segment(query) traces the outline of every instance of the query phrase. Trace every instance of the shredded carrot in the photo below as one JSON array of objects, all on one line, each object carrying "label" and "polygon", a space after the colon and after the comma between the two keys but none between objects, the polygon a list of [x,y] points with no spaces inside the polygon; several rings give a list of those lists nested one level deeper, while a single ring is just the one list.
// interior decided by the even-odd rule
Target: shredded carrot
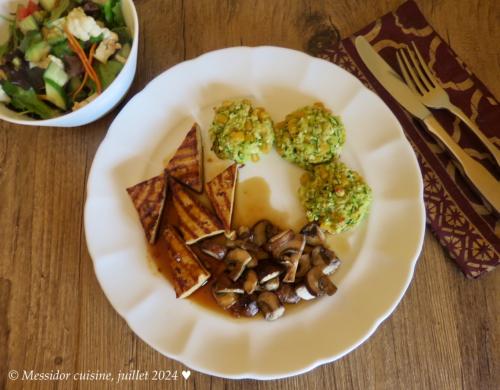
[{"label": "shredded carrot", "polygon": [[87,57],[86,57],[85,53],[79,44],[66,27],[65,26],[65,30],[67,35],[68,41],[72,49],[77,55],[81,61],[84,67],[85,71],[89,73],[92,78],[91,70],[89,69]]},{"label": "shredded carrot", "polygon": [[68,39],[68,43],[69,43],[72,49],[79,58],[83,65],[85,70],[88,75],[96,84],[98,94],[102,93],[102,86],[99,78],[95,72],[88,59],[85,53],[78,42],[70,32],[66,26],[63,27],[65,31]]},{"label": "shredded carrot", "polygon": [[[73,95],[72,94],[73,100],[79,94],[87,82],[88,80],[89,74],[90,73],[86,72],[85,73],[83,80],[76,91],[75,91]],[[89,59],[88,60],[91,67],[92,65],[92,64],[95,52],[97,45],[95,42],[91,47],[89,55]]]},{"label": "shredded carrot", "polygon": [[80,93],[87,82],[88,80],[88,73],[85,73],[84,77],[81,83],[78,88],[72,95],[73,101],[79,93]]}]

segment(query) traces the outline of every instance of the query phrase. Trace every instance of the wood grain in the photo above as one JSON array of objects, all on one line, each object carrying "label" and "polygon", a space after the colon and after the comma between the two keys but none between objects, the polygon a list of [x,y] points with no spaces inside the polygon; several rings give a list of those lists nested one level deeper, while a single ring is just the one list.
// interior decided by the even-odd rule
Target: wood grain
[{"label": "wood grain", "polygon": [[[29,388],[92,388],[121,387],[103,382],[13,382],[6,377],[10,369],[21,370],[79,372],[96,371],[117,373],[123,371],[183,370],[184,366],[159,354],[137,338],[109,304],[96,280],[86,247],[82,224],[86,180],[93,157],[119,107],[103,119],[82,128],[66,129],[23,127],[1,122],[0,129],[0,389]],[[366,343],[342,359],[299,376],[277,381],[260,382],[251,380],[231,381],[194,372],[188,381],[164,382],[162,388],[205,389],[484,389],[499,388],[500,377],[500,270],[474,281],[466,280],[443,251],[432,235],[427,232],[424,248],[409,290],[396,310]],[[335,26],[344,38],[401,3],[395,0],[360,1],[266,0],[136,0],[141,26],[140,52],[137,76],[128,97],[139,91],[155,76],[177,63],[217,48],[239,45],[277,45],[303,50],[313,33]],[[421,0],[419,6],[429,21],[478,77],[499,97],[500,31],[500,7],[495,0]],[[155,381],[131,381],[122,387],[141,389],[159,386]]]}]

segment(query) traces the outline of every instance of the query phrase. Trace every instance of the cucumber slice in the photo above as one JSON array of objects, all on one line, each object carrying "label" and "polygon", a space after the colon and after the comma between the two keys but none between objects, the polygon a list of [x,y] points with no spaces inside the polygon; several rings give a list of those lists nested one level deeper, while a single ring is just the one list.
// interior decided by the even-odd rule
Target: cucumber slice
[{"label": "cucumber slice", "polygon": [[114,57],[115,60],[123,64],[125,64],[130,54],[131,48],[130,44],[127,43],[123,45],[121,49]]},{"label": "cucumber slice", "polygon": [[57,84],[50,79],[46,79],[45,82],[46,93],[47,99],[59,108],[63,110],[67,110],[67,97],[62,88]]},{"label": "cucumber slice", "polygon": [[50,11],[56,6],[57,0],[40,0],[40,4],[45,10]]},{"label": "cucumber slice", "polygon": [[129,43],[125,43],[117,54],[123,58],[127,59],[130,54],[131,50],[131,46]]},{"label": "cucumber slice", "polygon": [[69,82],[66,89],[69,96],[72,96],[77,90],[82,82],[82,79],[79,77],[72,77],[69,81]]},{"label": "cucumber slice", "polygon": [[115,60],[110,60],[105,64],[98,62],[95,67],[98,76],[102,84],[102,88],[105,89],[111,84],[123,68],[123,64]]},{"label": "cucumber slice", "polygon": [[27,50],[25,54],[25,59],[30,62],[38,62],[40,61],[50,53],[51,48],[49,44],[45,41],[41,41],[39,42],[33,43]]},{"label": "cucumber slice", "polygon": [[119,39],[120,43],[125,44],[123,43],[131,42],[132,40],[131,34],[128,28],[129,27],[123,26],[125,27],[121,27],[113,28],[112,31],[116,33],[119,37]]},{"label": "cucumber slice", "polygon": [[43,77],[45,81],[49,80],[55,83],[60,87],[62,87],[68,82],[69,78],[66,72],[60,66],[53,62],[51,62],[45,71]]},{"label": "cucumber slice", "polygon": [[38,30],[38,25],[33,15],[29,15],[20,21],[17,22],[17,25],[20,30],[25,34],[29,32],[29,31]]}]

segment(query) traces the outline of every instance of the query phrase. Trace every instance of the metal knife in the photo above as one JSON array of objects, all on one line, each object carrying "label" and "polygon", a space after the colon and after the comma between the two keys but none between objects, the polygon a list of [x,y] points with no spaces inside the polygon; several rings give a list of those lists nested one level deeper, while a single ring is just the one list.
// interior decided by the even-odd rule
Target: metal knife
[{"label": "metal knife", "polygon": [[445,145],[462,167],[464,173],[472,183],[488,202],[494,207],[497,212],[500,212],[500,182],[485,168],[479,163],[470,157],[452,138],[442,127],[429,110],[420,102],[418,98],[409,88],[400,77],[382,58],[373,48],[364,37],[359,36],[355,40],[355,46],[357,51],[364,63],[378,81],[393,97],[404,108],[414,116],[422,120],[430,132],[436,137]]}]

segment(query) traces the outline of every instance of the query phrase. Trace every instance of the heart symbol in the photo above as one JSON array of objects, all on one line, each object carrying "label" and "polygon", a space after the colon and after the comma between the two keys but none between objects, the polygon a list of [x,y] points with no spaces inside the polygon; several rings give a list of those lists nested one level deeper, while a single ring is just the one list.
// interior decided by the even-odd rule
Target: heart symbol
[{"label": "heart symbol", "polygon": [[189,370],[183,370],[182,373],[182,375],[185,379],[186,380],[190,377],[191,373],[191,371]]}]

